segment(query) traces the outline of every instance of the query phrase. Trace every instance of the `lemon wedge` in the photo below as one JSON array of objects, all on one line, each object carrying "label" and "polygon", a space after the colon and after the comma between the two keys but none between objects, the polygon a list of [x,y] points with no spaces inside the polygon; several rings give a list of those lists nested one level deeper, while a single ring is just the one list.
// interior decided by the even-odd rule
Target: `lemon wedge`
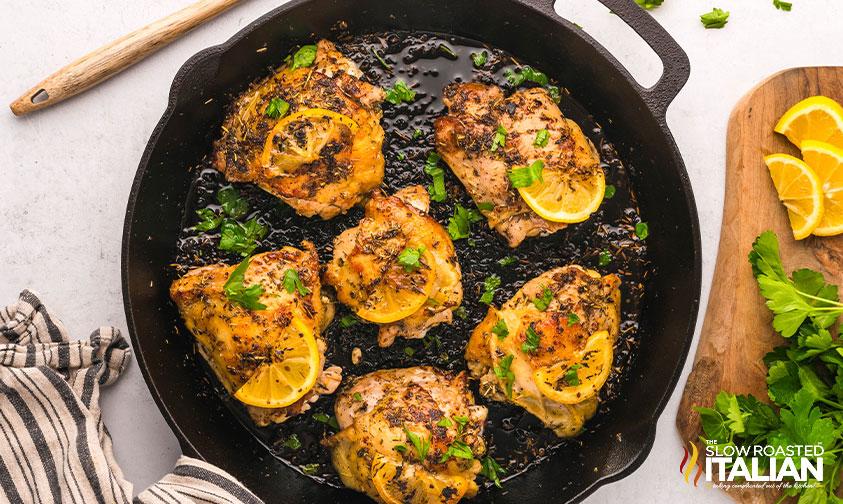
[{"label": "lemon wedge", "polygon": [[234,394],[235,398],[248,405],[266,408],[279,408],[289,406],[297,401],[312,389],[318,376],[320,359],[318,348],[312,330],[298,319],[293,319],[275,346],[276,359],[263,365]]},{"label": "lemon wedge", "polygon": [[544,219],[555,222],[574,223],[585,221],[601,205],[605,192],[605,180],[603,172],[598,166],[591,174],[570,174],[555,170],[544,170],[542,174],[543,182],[536,181],[530,186],[517,188],[522,198],[532,210]]},{"label": "lemon wedge", "polygon": [[331,140],[343,139],[345,134],[349,142],[359,129],[358,123],[348,116],[327,109],[311,108],[294,113],[279,120],[267,136],[261,156],[261,164],[270,175],[282,175],[302,165],[318,160],[322,150]]},{"label": "lemon wedge", "polygon": [[784,135],[800,149],[804,140],[814,140],[828,143],[843,149],[843,107],[835,101],[825,96],[814,96],[801,101],[789,109],[781,118],[775,126],[774,131]]},{"label": "lemon wedge", "polygon": [[786,208],[795,239],[800,240],[809,236],[821,221],[823,214],[823,196],[822,187],[819,177],[804,161],[786,154],[772,154],[764,158],[780,200]]},{"label": "lemon wedge", "polygon": [[543,395],[556,402],[564,404],[573,404],[581,402],[597,394],[605,383],[611,370],[613,359],[613,351],[608,332],[600,331],[590,336],[584,350],[579,354],[578,358],[571,361],[563,361],[537,369],[534,373],[534,381]]},{"label": "lemon wedge", "polygon": [[371,470],[373,484],[382,501],[387,504],[455,504],[464,496],[469,486],[468,480],[462,476],[430,472],[415,464],[399,464],[388,458],[378,454],[373,459]]},{"label": "lemon wedge", "polygon": [[843,149],[839,148],[827,143],[813,140],[803,140],[802,145],[802,156],[804,161],[813,169],[820,181],[823,193],[823,215],[818,225],[813,231],[813,235],[824,236],[838,235],[843,231]]},{"label": "lemon wedge", "polygon": [[433,256],[426,250],[420,254],[419,266],[409,272],[402,266],[396,262],[392,263],[379,282],[373,287],[365,301],[361,305],[356,312],[359,317],[367,321],[384,324],[393,322],[405,318],[420,309],[429,299],[435,282],[436,276],[433,266]]}]

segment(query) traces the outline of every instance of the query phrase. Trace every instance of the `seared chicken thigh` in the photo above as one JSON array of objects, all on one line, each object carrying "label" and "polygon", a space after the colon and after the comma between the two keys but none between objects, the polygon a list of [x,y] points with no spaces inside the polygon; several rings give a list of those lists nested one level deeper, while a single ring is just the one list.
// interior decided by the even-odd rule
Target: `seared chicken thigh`
[{"label": "seared chicken thigh", "polygon": [[331,450],[334,465],[345,485],[385,504],[401,503],[410,504],[456,503],[463,497],[473,497],[478,489],[475,478],[482,468],[479,460],[486,452],[483,429],[488,409],[475,404],[464,372],[454,375],[428,366],[402,369],[380,370],[356,379],[338,395],[334,410],[341,431],[324,442]]},{"label": "seared chicken thigh", "polygon": [[[259,285],[265,290],[258,299],[267,309],[253,310],[232,301],[226,294],[225,286],[236,267],[222,264],[201,267],[190,271],[171,285],[170,295],[176,304],[187,328],[196,338],[197,348],[228,392],[233,394],[265,365],[283,357],[285,343],[292,332],[307,331],[314,335],[318,352],[318,378],[309,390],[299,392],[302,396],[290,405],[280,408],[267,408],[245,405],[257,425],[264,426],[272,422],[279,423],[310,408],[310,404],[322,394],[333,393],[341,381],[341,368],[334,366],[324,369],[325,344],[319,334],[329,323],[333,315],[333,306],[322,297],[317,254],[310,243],[304,242],[304,251],[290,247],[253,256],[245,272],[242,283],[247,287]],[[301,284],[308,293],[303,296],[299,291],[289,292],[283,285],[284,274],[291,269],[296,272]]]},{"label": "seared chicken thigh", "polygon": [[329,41],[320,40],[312,66],[292,69],[293,62],[285,63],[273,74],[256,83],[235,102],[223,125],[223,134],[215,144],[214,165],[228,180],[236,182],[253,182],[266,191],[280,198],[295,209],[298,214],[308,217],[316,215],[328,219],[346,211],[363,198],[367,192],[381,184],[383,178],[384,160],[381,150],[384,132],[380,125],[381,112],[379,104],[384,98],[384,91],[361,80],[362,74],[354,62],[341,55]]},{"label": "seared chicken thigh", "polygon": [[[566,227],[565,223],[547,220],[541,217],[530,208],[510,182],[508,170],[529,165],[538,160],[544,161],[544,170],[558,170],[567,173],[603,178],[597,151],[576,123],[564,117],[555,102],[543,88],[536,88],[517,91],[507,98],[499,87],[472,82],[450,84],[443,89],[443,100],[449,111],[447,115],[439,118],[434,122],[437,150],[463,184],[488,221],[489,225],[503,235],[512,248],[529,236],[550,234]],[[536,145],[537,134],[544,129],[548,135],[544,145]],[[498,133],[505,130],[502,142]],[[492,203],[492,209],[483,209]]]},{"label": "seared chicken thigh", "polygon": [[473,378],[480,380],[480,393],[492,399],[511,402],[523,407],[562,437],[575,436],[580,432],[585,421],[594,415],[598,401],[597,395],[611,369],[614,343],[619,331],[620,303],[619,278],[613,274],[601,277],[599,273],[574,265],[551,270],[528,282],[498,310],[491,306],[486,317],[473,332],[466,350],[466,359]]},{"label": "seared chicken thigh", "polygon": [[461,272],[450,237],[442,226],[425,213],[429,207],[429,194],[422,186],[410,186],[399,191],[393,196],[385,196],[377,190],[365,206],[365,216],[357,227],[346,230],[335,239],[333,257],[324,274],[324,282],[336,289],[338,299],[357,313],[362,319],[380,324],[379,346],[390,346],[398,335],[407,338],[422,338],[429,329],[441,323],[451,323],[453,310],[459,306],[462,300]]}]

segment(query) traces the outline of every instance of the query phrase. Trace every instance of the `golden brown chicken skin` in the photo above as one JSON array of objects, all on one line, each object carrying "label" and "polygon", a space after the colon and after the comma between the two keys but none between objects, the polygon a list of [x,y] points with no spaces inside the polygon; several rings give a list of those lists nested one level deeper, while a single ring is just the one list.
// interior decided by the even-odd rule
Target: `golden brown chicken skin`
[{"label": "golden brown chicken skin", "polygon": [[[266,191],[280,198],[295,209],[298,214],[308,217],[316,215],[328,219],[346,211],[383,182],[384,160],[381,150],[384,133],[379,121],[382,115],[379,104],[384,98],[384,91],[362,80],[362,74],[354,62],[341,55],[329,41],[320,40],[314,63],[309,67],[290,69],[290,63],[283,64],[276,72],[253,85],[234,103],[223,125],[221,138],[215,142],[213,157],[215,167],[232,182],[253,182]],[[274,99],[289,103],[289,110],[280,110],[270,107]]]},{"label": "golden brown chicken skin", "polygon": [[[330,321],[333,315],[333,306],[322,296],[317,254],[310,243],[304,241],[304,250],[289,247],[253,256],[244,277],[244,286],[261,284],[265,291],[259,301],[268,307],[264,310],[251,310],[229,300],[224,291],[224,286],[235,267],[219,264],[193,269],[171,284],[170,295],[176,304],[187,328],[196,338],[197,348],[228,392],[233,393],[247,381],[263,363],[272,359],[273,345],[295,317],[303,323],[315,334],[320,357],[319,367],[320,372],[315,386],[295,403],[283,408],[265,408],[246,406],[256,425],[263,426],[272,422],[279,423],[310,408],[310,404],[322,394],[334,393],[341,379],[341,368],[334,366],[324,369],[324,354],[326,346],[319,333]],[[297,273],[303,286],[310,290],[309,294],[289,293],[283,286],[284,272],[292,267]]]},{"label": "golden brown chicken skin", "polygon": [[[430,328],[442,323],[451,323],[453,312],[462,302],[461,272],[452,241],[443,227],[426,213],[429,207],[429,194],[421,185],[403,188],[391,197],[375,191],[365,207],[365,216],[357,227],[346,230],[335,239],[333,257],[327,266],[323,278],[325,283],[334,287],[339,300],[348,306],[364,319],[380,324],[379,344],[385,347],[391,345],[397,336],[408,338],[422,338]],[[418,260],[418,267],[407,270],[400,263],[401,253],[409,248],[418,250],[424,248]],[[373,305],[383,306],[387,313],[379,313],[383,318],[366,315]],[[404,314],[398,319],[387,322],[390,309],[393,313]]]},{"label": "golden brown chicken skin", "polygon": [[[528,206],[510,182],[507,171],[528,165],[537,160],[542,160],[546,170],[559,170],[570,173],[595,173],[600,170],[599,157],[593,145],[585,136],[577,124],[563,116],[558,106],[544,89],[536,88],[517,91],[507,98],[499,87],[472,82],[450,84],[443,89],[443,99],[449,113],[434,122],[437,150],[460,180],[488,220],[489,226],[498,231],[513,248],[530,236],[547,235],[565,228],[567,224],[543,219]],[[506,132],[504,146],[494,146],[494,140],[499,127],[503,127]],[[548,130],[548,140],[545,146],[533,145],[540,130]],[[492,209],[483,211],[481,203],[494,205]]]},{"label": "golden brown chicken skin", "polygon": [[[608,344],[613,346],[618,336],[620,316],[620,279],[614,274],[602,276],[598,273],[575,265],[552,269],[528,282],[498,310],[490,306],[487,316],[474,330],[469,340],[465,355],[472,378],[480,380],[480,393],[490,399],[514,403],[522,407],[537,417],[560,437],[570,437],[579,434],[585,421],[594,415],[598,402],[597,395],[587,397],[578,402],[560,403],[544,394],[536,384],[535,370],[561,362],[575,360],[584,349],[590,337],[601,331],[608,331]],[[515,377],[511,380],[503,379],[494,370],[507,358],[511,360],[510,369]],[[525,352],[524,344],[528,341],[527,329],[531,328],[537,337],[535,348]],[[533,300],[549,299],[545,311],[538,308]],[[509,332],[502,338],[499,326],[495,329],[500,320]]]},{"label": "golden brown chicken skin", "polygon": [[[381,370],[355,379],[339,393],[335,405],[335,412],[341,431],[324,442],[331,450],[334,465],[344,484],[350,488],[364,493],[380,503],[456,503],[463,497],[473,497],[479,488],[474,480],[481,469],[480,461],[486,450],[482,432],[488,409],[475,404],[464,372],[453,374],[430,367],[413,368]],[[448,450],[453,446],[460,446],[465,457],[455,456]],[[421,453],[413,441],[411,435],[420,443]]]}]

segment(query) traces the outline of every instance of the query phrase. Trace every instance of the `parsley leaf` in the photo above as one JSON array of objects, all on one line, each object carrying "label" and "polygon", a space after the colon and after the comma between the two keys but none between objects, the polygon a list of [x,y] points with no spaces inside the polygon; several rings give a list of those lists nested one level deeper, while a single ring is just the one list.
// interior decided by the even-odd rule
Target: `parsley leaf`
[{"label": "parsley leaf", "polygon": [[251,310],[265,310],[267,306],[259,302],[260,296],[265,293],[262,285],[258,284],[253,285],[247,288],[244,284],[244,277],[251,258],[247,257],[233,270],[223,287],[224,293],[229,300]]},{"label": "parsley leaf", "polygon": [[442,463],[448,460],[452,456],[465,459],[473,459],[474,456],[470,446],[463,441],[458,439],[451,444],[443,455],[439,462]]},{"label": "parsley leaf", "polygon": [[501,282],[501,278],[495,275],[488,276],[484,280],[483,293],[480,298],[480,302],[487,304],[491,304],[492,300],[493,301],[495,290],[500,286]]},{"label": "parsley leaf", "polygon": [[428,191],[433,201],[440,202],[445,201],[447,195],[444,182],[444,170],[438,164],[442,157],[436,152],[431,152],[427,157],[424,169],[424,171],[427,175],[431,176],[433,180],[433,184],[428,187]]},{"label": "parsley leaf", "polygon": [[349,327],[356,324],[360,322],[359,317],[354,313],[349,313],[340,320],[340,326],[344,328]]},{"label": "parsley leaf", "polygon": [[504,147],[506,139],[507,131],[503,126],[499,124],[496,131],[490,150],[490,151],[494,152],[500,147]]},{"label": "parsley leaf", "polygon": [[453,310],[454,314],[462,320],[466,320],[467,318],[467,313],[464,307],[460,306]]},{"label": "parsley leaf", "polygon": [[612,255],[608,249],[604,249],[599,252],[598,266],[604,266],[610,263],[612,259]]},{"label": "parsley leaf", "polygon": [[453,426],[453,423],[449,418],[445,417],[441,419],[436,423],[437,426],[449,428]]},{"label": "parsley leaf", "polygon": [[785,11],[791,11],[792,5],[792,3],[781,1],[783,0],[773,0],[773,3],[776,8],[777,9]]},{"label": "parsley leaf", "polygon": [[452,240],[468,238],[470,235],[470,224],[482,220],[483,216],[478,211],[474,210],[469,211],[457,203],[455,206],[454,216],[449,219],[447,230]]},{"label": "parsley leaf", "polygon": [[283,444],[285,446],[293,450],[297,450],[301,447],[301,443],[296,434],[292,433]]},{"label": "parsley leaf", "polygon": [[616,193],[616,189],[614,185],[607,185],[605,188],[604,194],[604,198],[607,199],[612,199]]},{"label": "parsley leaf", "polygon": [[401,452],[406,452],[408,449],[406,445],[401,444],[394,446],[394,450]]},{"label": "parsley leaf", "polygon": [[195,211],[202,221],[193,228],[200,232],[209,231],[215,229],[219,226],[223,219],[223,217],[218,215],[212,210],[208,208]]},{"label": "parsley leaf", "polygon": [[354,393],[352,397],[354,401],[361,402],[363,401],[363,399],[360,393]]},{"label": "parsley leaf", "polygon": [[548,86],[546,89],[551,98],[553,99],[556,104],[560,103],[561,99],[561,92],[559,88],[555,86]]},{"label": "parsley leaf", "polygon": [[420,246],[416,248],[408,247],[403,250],[398,257],[397,262],[403,267],[405,272],[409,273],[422,266],[420,265],[419,258],[426,249],[426,246]]},{"label": "parsley leaf", "polygon": [[644,222],[640,222],[635,225],[635,233],[638,238],[642,240],[646,239],[649,235],[648,224]]},{"label": "parsley leaf", "polygon": [[661,6],[664,0],[635,0],[637,4],[646,9],[650,10]]},{"label": "parsley leaf", "polygon": [[385,61],[383,57],[381,57],[375,49],[376,48],[372,47],[371,51],[383,67],[388,70],[391,70],[391,66]]},{"label": "parsley leaf", "polygon": [[408,438],[415,447],[421,461],[425,459],[430,447],[430,440],[411,432],[407,428],[404,424],[403,429],[406,434]]},{"label": "parsley leaf", "polygon": [[304,45],[295,54],[292,59],[292,63],[290,69],[293,70],[300,68],[308,67],[312,65],[315,59],[317,51],[317,45]]},{"label": "parsley leaf", "polygon": [[487,59],[487,51],[483,50],[482,52],[478,53],[472,53],[471,56],[474,66],[479,67],[486,63]]},{"label": "parsley leaf", "polygon": [[542,86],[548,85],[548,79],[546,75],[528,66],[525,66],[518,71],[514,71],[510,69],[506,70],[505,76],[512,85],[517,87],[527,80],[534,82]]},{"label": "parsley leaf", "polygon": [[499,473],[504,475],[506,472],[495,460],[488,456],[483,458],[481,463],[482,467],[480,474],[493,481],[498,488],[502,488],[499,477]]},{"label": "parsley leaf", "polygon": [[500,260],[499,263],[500,266],[505,267],[513,264],[517,262],[517,257],[510,255],[509,255]]},{"label": "parsley leaf", "polygon": [[277,119],[283,117],[289,111],[290,105],[289,103],[279,98],[272,98],[270,102],[267,106],[264,112],[265,116],[272,119]]},{"label": "parsley leaf", "polygon": [[542,285],[542,293],[541,297],[532,300],[533,303],[538,310],[542,311],[546,311],[553,297],[551,290],[546,287],[547,286]]},{"label": "parsley leaf", "polygon": [[570,312],[567,318],[567,322],[568,326],[575,324],[580,321],[580,319],[574,312]]},{"label": "parsley leaf", "polygon": [[320,465],[317,463],[310,463],[300,467],[303,473],[307,475],[314,475],[318,472]]},{"label": "parsley leaf", "polygon": [[526,337],[525,341],[521,345],[522,350],[526,353],[531,353],[537,350],[540,342],[540,337],[535,331],[532,325],[529,325],[526,331]]},{"label": "parsley leaf", "polygon": [[229,186],[220,190],[217,195],[217,200],[220,204],[223,212],[233,219],[238,219],[241,217],[245,216],[248,211],[248,201],[239,197],[239,193],[234,187]]},{"label": "parsley leaf", "polygon": [[515,377],[514,373],[510,370],[514,355],[510,354],[500,360],[498,365],[494,366],[493,371],[496,377],[504,382],[506,389],[507,397],[511,399],[512,397],[512,385]]},{"label": "parsley leaf", "polygon": [[564,381],[565,380],[569,386],[579,386],[580,384],[578,376],[577,370],[583,366],[580,364],[574,364],[569,368],[564,377]]},{"label": "parsley leaf", "polygon": [[549,138],[549,133],[547,129],[543,129],[538,132],[532,146],[540,147],[544,147],[547,145]]},{"label": "parsley leaf", "polygon": [[283,285],[286,291],[292,294],[297,290],[300,296],[304,296],[311,293],[311,290],[303,285],[297,271],[293,268],[289,268],[284,272]]},{"label": "parsley leaf", "polygon": [[403,102],[411,102],[415,100],[415,91],[411,90],[402,79],[398,79],[393,85],[391,89],[386,90],[385,100],[395,105],[398,105]]},{"label": "parsley leaf", "polygon": [[503,340],[508,336],[509,332],[507,325],[503,319],[499,319],[496,324],[492,327],[491,332],[497,335],[498,339]]},{"label": "parsley leaf", "polygon": [[245,257],[250,255],[257,247],[257,242],[265,236],[267,228],[257,222],[256,218],[252,218],[244,224],[228,219],[223,220],[221,227],[221,233],[218,249],[238,253]]},{"label": "parsley leaf", "polygon": [[478,210],[489,211],[493,210],[494,208],[494,204],[489,202],[479,202],[481,203],[477,203],[477,206]]},{"label": "parsley leaf", "polygon": [[543,184],[542,172],[544,168],[544,164],[542,160],[537,160],[530,165],[525,167],[515,168],[507,173],[513,187],[515,188],[532,186],[531,185],[537,180]]},{"label": "parsley leaf", "polygon": [[317,412],[312,415],[313,419],[323,423],[330,425],[334,430],[339,430],[338,422],[335,416],[330,416],[330,417],[326,414],[321,412]]},{"label": "parsley leaf", "polygon": [[715,28],[719,29],[724,27],[727,23],[730,12],[718,8],[714,8],[711,12],[701,15],[700,18],[702,23],[706,29],[710,29]]},{"label": "parsley leaf", "polygon": [[416,129],[414,132],[413,137],[415,139],[419,138],[422,134],[421,130]]}]

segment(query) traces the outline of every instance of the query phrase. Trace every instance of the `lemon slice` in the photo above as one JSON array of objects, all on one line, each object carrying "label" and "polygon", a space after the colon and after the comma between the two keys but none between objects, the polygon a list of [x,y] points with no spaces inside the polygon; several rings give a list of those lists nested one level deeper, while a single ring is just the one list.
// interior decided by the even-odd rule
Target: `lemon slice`
[{"label": "lemon slice", "polygon": [[819,223],[823,215],[823,194],[820,180],[814,171],[803,161],[787,154],[772,154],[764,158],[780,199],[786,208],[795,239],[800,240],[809,236]]},{"label": "lemon slice", "polygon": [[821,236],[828,236],[840,234],[843,230],[843,149],[839,148],[827,143],[813,140],[803,140],[802,145],[802,158],[812,168],[819,178],[824,196],[823,203],[823,215],[819,223],[812,233]]},{"label": "lemon slice", "polygon": [[803,141],[808,140],[822,141],[833,145],[839,148],[843,148],[843,107],[833,100],[824,96],[814,96],[801,101],[789,109],[781,118],[775,126],[774,131],[784,135],[800,149]]},{"label": "lemon slice", "polygon": [[555,222],[573,223],[585,221],[600,205],[603,199],[605,191],[605,181],[603,171],[598,167],[593,173],[585,175],[579,174],[568,174],[553,170],[545,170],[542,175],[543,182],[536,181],[530,186],[518,188],[519,193],[528,206],[541,217],[547,220]]},{"label": "lemon slice", "polygon": [[[613,359],[613,352],[607,331],[599,331],[590,337],[584,350],[580,353],[578,362],[565,361],[542,367],[534,372],[534,381],[541,392],[550,399],[558,403],[569,404],[579,403],[597,394],[600,389],[605,383],[611,370]],[[571,379],[570,371],[576,371],[576,380]]]},{"label": "lemon slice", "polygon": [[374,457],[371,469],[373,484],[382,501],[387,504],[455,504],[464,496],[469,486],[468,480],[461,476],[430,472],[415,464],[399,464],[379,454]]},{"label": "lemon slice", "polygon": [[322,149],[333,139],[342,139],[344,134],[354,136],[359,128],[358,123],[348,116],[330,110],[319,108],[311,108],[294,113],[279,120],[267,136],[261,156],[261,165],[272,175],[279,175],[293,170],[302,164],[313,162],[319,159]]},{"label": "lemon slice", "polygon": [[277,359],[263,365],[235,392],[234,397],[244,403],[249,405],[266,408],[279,408],[289,406],[297,401],[311,390],[315,384],[319,371],[320,356],[314,336],[310,328],[298,319],[293,319],[280,340],[275,346],[275,352]]},{"label": "lemon slice", "polygon": [[436,276],[433,267],[433,258],[426,249],[420,256],[419,261],[420,266],[409,272],[396,262],[392,263],[381,279],[372,289],[369,295],[356,312],[359,317],[372,322],[386,324],[405,318],[420,309],[429,299],[435,282]]}]

